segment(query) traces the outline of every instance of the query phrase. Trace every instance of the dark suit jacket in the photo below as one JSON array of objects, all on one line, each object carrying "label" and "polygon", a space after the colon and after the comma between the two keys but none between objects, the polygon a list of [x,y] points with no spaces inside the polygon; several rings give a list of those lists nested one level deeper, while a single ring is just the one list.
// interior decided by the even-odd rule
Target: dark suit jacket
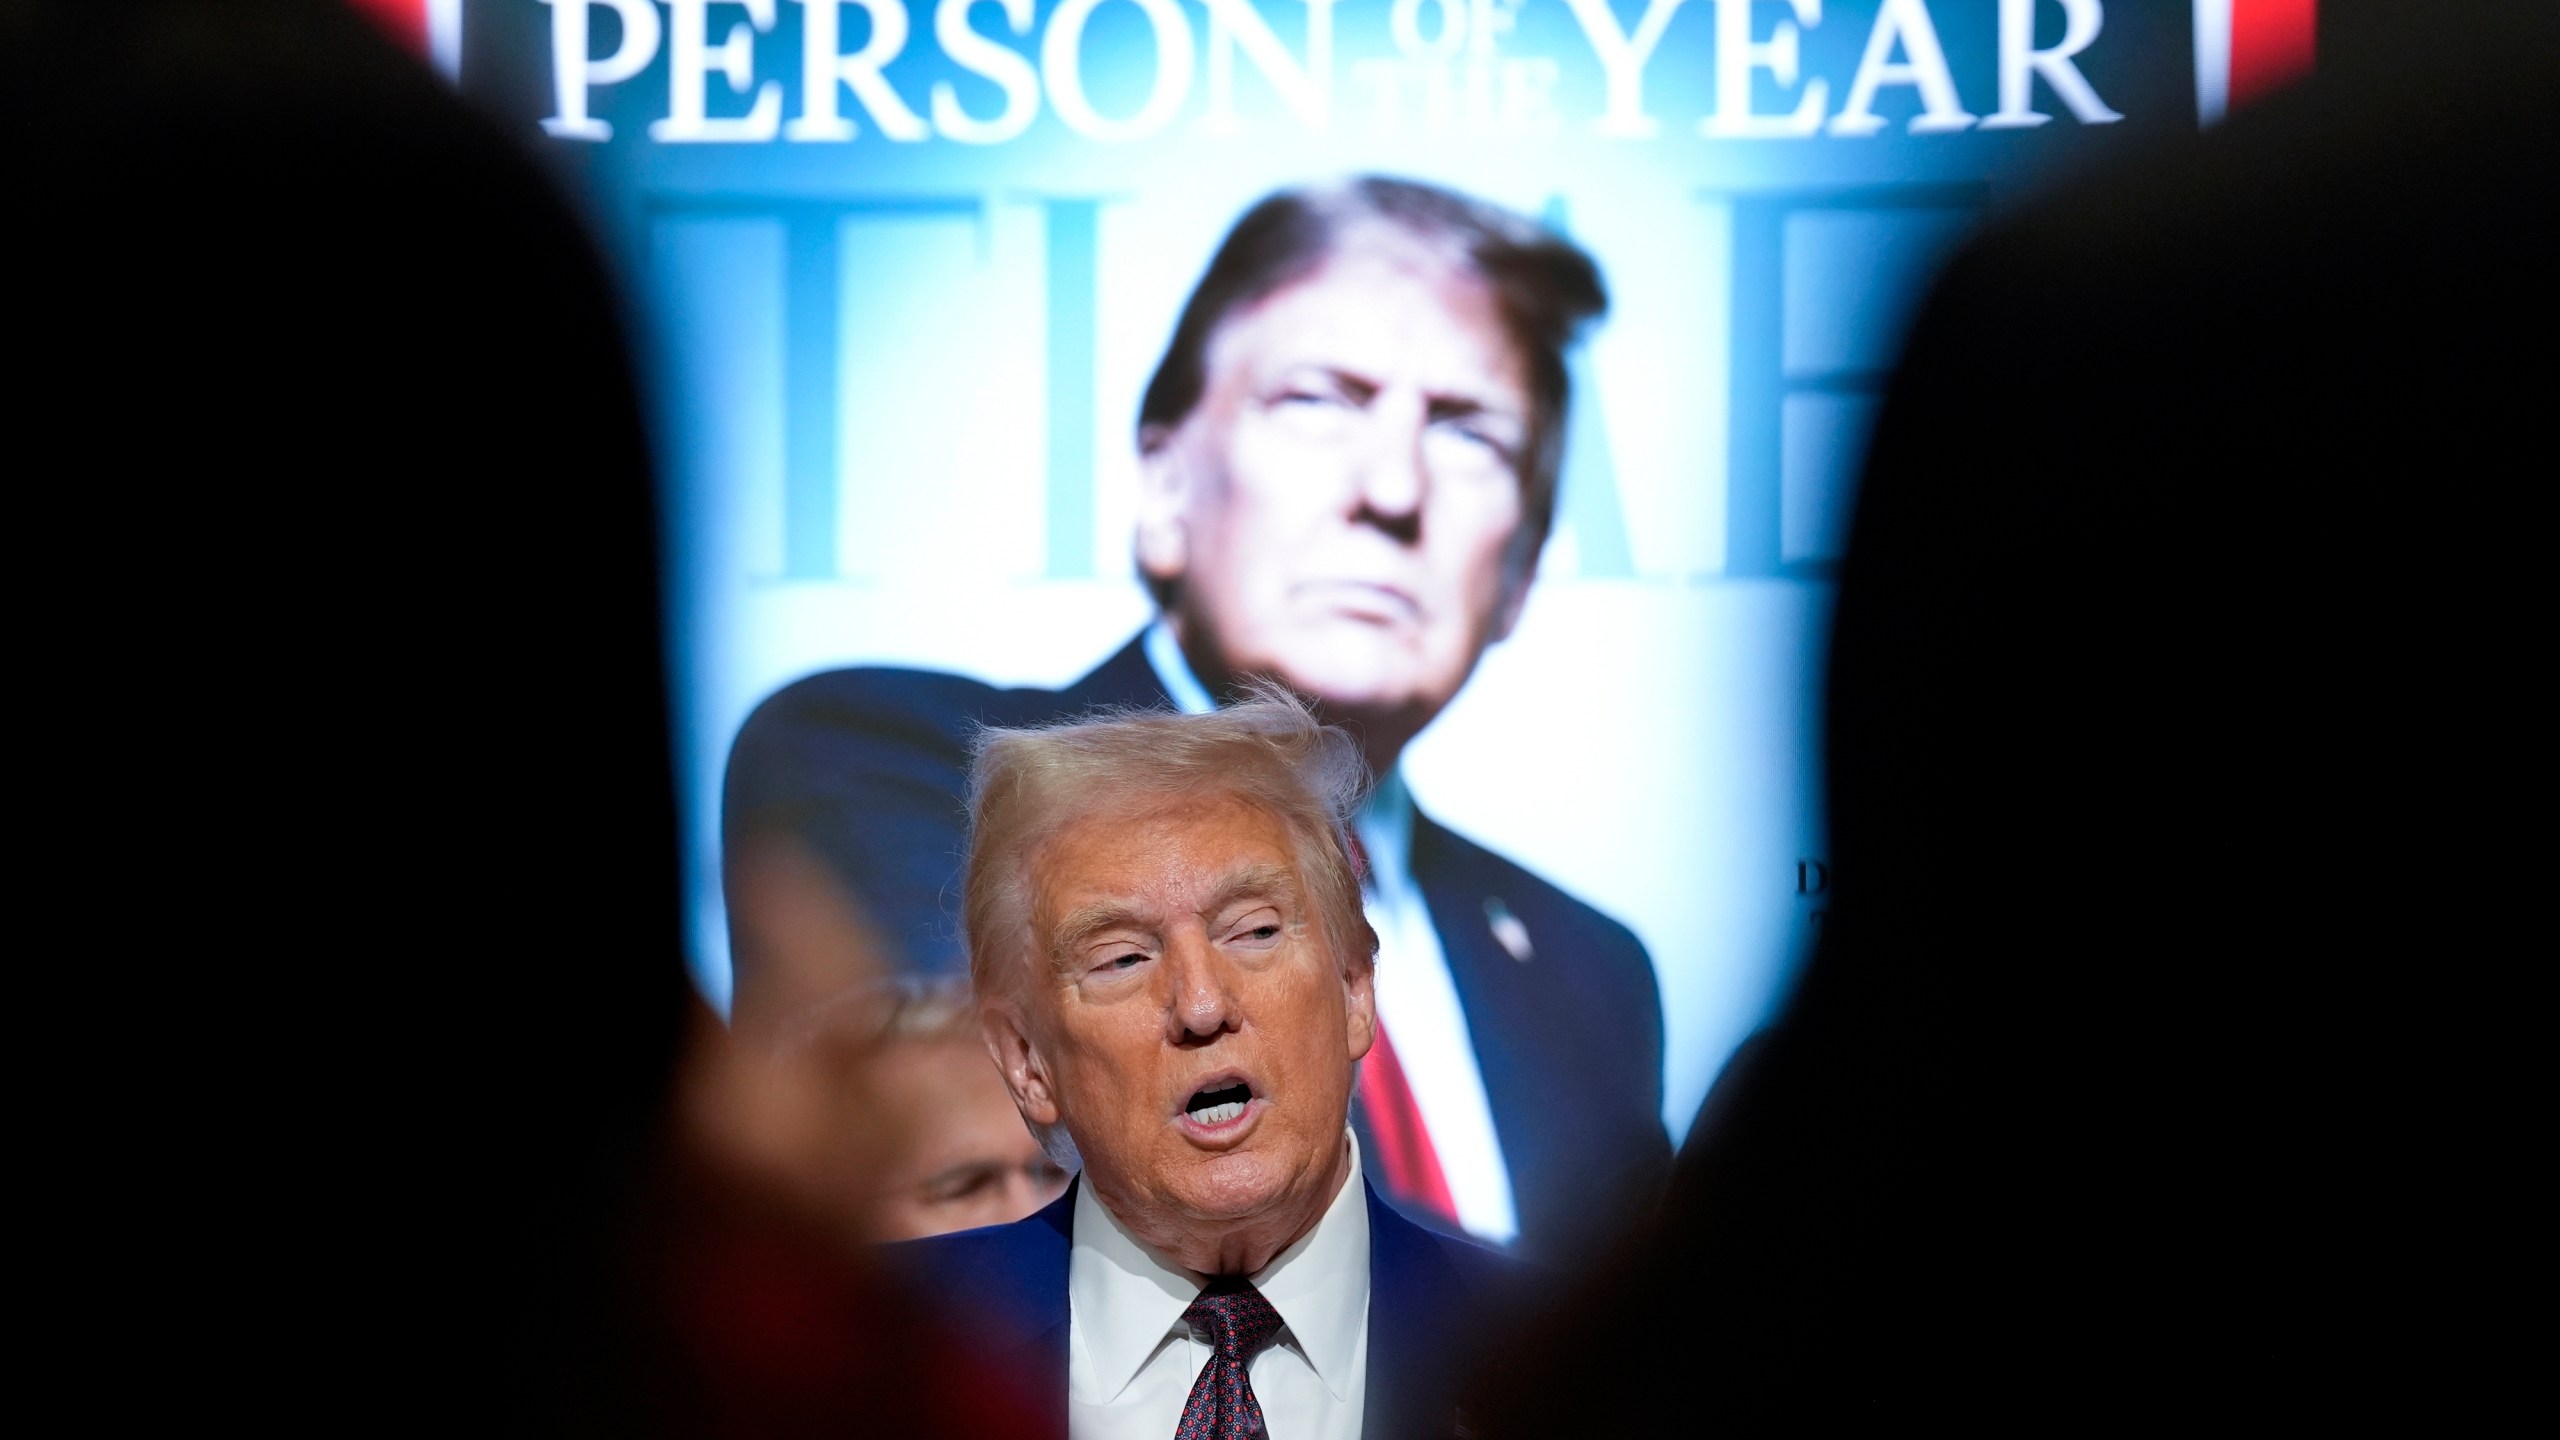
[{"label": "dark suit jacket", "polygon": [[[1481,1246],[1428,1231],[1404,1218],[1365,1185],[1369,1213],[1371,1289],[1363,1433],[1366,1440],[1444,1437],[1455,1434],[1457,1389],[1468,1377],[1479,1341],[1527,1295],[1523,1266]],[[1065,1427],[1070,1321],[1068,1286],[1076,1186],[1024,1221],[886,1246],[890,1267],[924,1299],[939,1303],[991,1368],[1019,1379],[1024,1393],[1051,1405],[1061,1434]]]},{"label": "dark suit jacket", "polygon": [[[1567,1266],[1590,1254],[1646,1209],[1669,1171],[1670,1147],[1662,1121],[1663,1021],[1650,959],[1627,928],[1508,860],[1417,814],[1412,861],[1468,1020],[1514,1191],[1524,1256]],[[767,699],[744,726],[729,759],[724,824],[732,853],[745,836],[778,832],[793,837],[840,875],[912,969],[956,975],[966,970],[954,916],[966,818],[963,799],[970,738],[979,727],[1048,723],[1107,707],[1164,707],[1171,702],[1135,640],[1066,690],[1000,689],[950,674],[883,668],[846,669],[807,677]],[[1519,961],[1494,938],[1489,913],[1512,913],[1530,934],[1534,957]],[[755,984],[752,956],[740,955],[740,989]]]}]

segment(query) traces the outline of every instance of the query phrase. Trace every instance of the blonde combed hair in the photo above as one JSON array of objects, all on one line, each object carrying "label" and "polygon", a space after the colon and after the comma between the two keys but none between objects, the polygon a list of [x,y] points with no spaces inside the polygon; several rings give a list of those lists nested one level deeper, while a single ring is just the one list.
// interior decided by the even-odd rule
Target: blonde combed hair
[{"label": "blonde combed hair", "polygon": [[1369,966],[1377,944],[1363,912],[1359,878],[1352,865],[1349,829],[1368,788],[1367,770],[1350,735],[1320,721],[1304,701],[1277,683],[1258,682],[1240,703],[1201,716],[1165,711],[1116,711],[1051,726],[984,729],[977,739],[970,786],[971,839],[964,877],[963,922],[971,973],[981,998],[1015,994],[1028,962],[1042,958],[1031,924],[1025,869],[1042,844],[1074,820],[1099,812],[1122,812],[1186,798],[1233,797],[1260,806],[1282,821],[1293,837],[1298,869],[1330,945],[1348,974]]}]

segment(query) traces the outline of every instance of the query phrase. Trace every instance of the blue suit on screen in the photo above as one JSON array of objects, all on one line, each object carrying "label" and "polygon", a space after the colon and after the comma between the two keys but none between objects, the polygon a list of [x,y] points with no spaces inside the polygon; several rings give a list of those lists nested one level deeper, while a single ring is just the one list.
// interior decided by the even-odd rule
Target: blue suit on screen
[{"label": "blue suit on screen", "polygon": [[[1650,959],[1631,931],[1529,871],[1417,813],[1411,863],[1459,994],[1509,1173],[1520,1226],[1517,1253],[1543,1263],[1573,1266],[1646,1211],[1671,1169],[1671,1146],[1662,1122],[1663,1018]],[[841,669],[802,679],[765,700],[741,730],[727,769],[724,828],[732,853],[750,835],[783,833],[824,862],[863,906],[904,967],[930,975],[966,973],[956,908],[966,829],[964,798],[970,739],[980,727],[1047,724],[1114,707],[1168,708],[1171,697],[1135,640],[1066,689],[1000,688],[951,674],[881,667]],[[1517,922],[1535,941],[1532,955],[1520,959],[1495,931],[1496,919]],[[1354,1125],[1375,1146],[1356,1105]]]}]

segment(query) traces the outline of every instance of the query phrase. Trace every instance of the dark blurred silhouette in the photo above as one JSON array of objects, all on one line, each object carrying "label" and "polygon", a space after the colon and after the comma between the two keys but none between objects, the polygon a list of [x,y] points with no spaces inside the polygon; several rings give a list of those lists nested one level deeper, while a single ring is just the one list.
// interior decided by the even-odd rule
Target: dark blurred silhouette
[{"label": "dark blurred silhouette", "polygon": [[32,918],[64,927],[21,992],[21,1015],[60,1023],[49,1078],[137,1082],[142,1105],[46,1100],[17,1159],[33,1193],[78,1195],[77,1278],[47,1328],[103,1350],[104,1384],[81,1397],[101,1417],[153,1402],[274,1418],[313,1408],[352,1428],[719,1433],[1020,1433],[1007,1399],[942,1332],[915,1323],[752,1162],[814,1082],[738,1053],[684,982],[649,453],[615,299],[578,223],[526,159],[343,5],[280,0],[38,5],[0,7],[0,129],[12,161],[10,428],[22,568],[17,656]]},{"label": "dark blurred silhouette", "polygon": [[1617,1434],[1846,1419],[2458,1414],[2528,1375],[2528,1331],[2493,1297],[2544,1225],[2526,1073],[2541,1050],[2501,864],[2507,816],[2538,813],[2539,713],[2523,697],[2549,646],[2524,598],[2523,487],[2548,475],[2560,59],[2551,6],[2322,6],[2321,75],[2193,141],[2072,183],[1989,229],[1951,265],[1918,322],[1880,424],[1842,580],[1827,715],[1838,898],[1797,998],[1720,1081],[1663,1221],[1480,1386],[1475,1429],[1498,1435]]}]

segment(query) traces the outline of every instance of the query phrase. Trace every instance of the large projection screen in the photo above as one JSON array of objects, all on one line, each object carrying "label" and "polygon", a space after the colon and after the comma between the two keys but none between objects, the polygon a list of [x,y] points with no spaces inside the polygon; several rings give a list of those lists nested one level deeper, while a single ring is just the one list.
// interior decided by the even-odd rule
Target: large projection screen
[{"label": "large projection screen", "polygon": [[1666,1025],[1663,1121],[1677,1140],[1733,1047],[1770,1014],[1819,925],[1828,877],[1818,784],[1821,645],[1863,443],[1903,326],[1948,247],[2018,190],[2101,152],[2199,124],[2195,18],[2188,6],[2043,0],[764,0],[502,0],[470,7],[460,44],[462,83],[568,175],[629,285],[658,409],[693,963],[703,994],[725,1006],[732,978],[721,879],[721,793],[732,741],[759,702],[800,677],[852,666],[908,666],[1012,686],[1066,686],[1142,632],[1153,607],[1133,568],[1139,400],[1187,296],[1228,226],[1272,189],[1368,172],[1418,178],[1539,218],[1597,259],[1613,304],[1571,361],[1574,398],[1555,526],[1520,621],[1402,760],[1421,810],[1632,929],[1653,961]]}]

